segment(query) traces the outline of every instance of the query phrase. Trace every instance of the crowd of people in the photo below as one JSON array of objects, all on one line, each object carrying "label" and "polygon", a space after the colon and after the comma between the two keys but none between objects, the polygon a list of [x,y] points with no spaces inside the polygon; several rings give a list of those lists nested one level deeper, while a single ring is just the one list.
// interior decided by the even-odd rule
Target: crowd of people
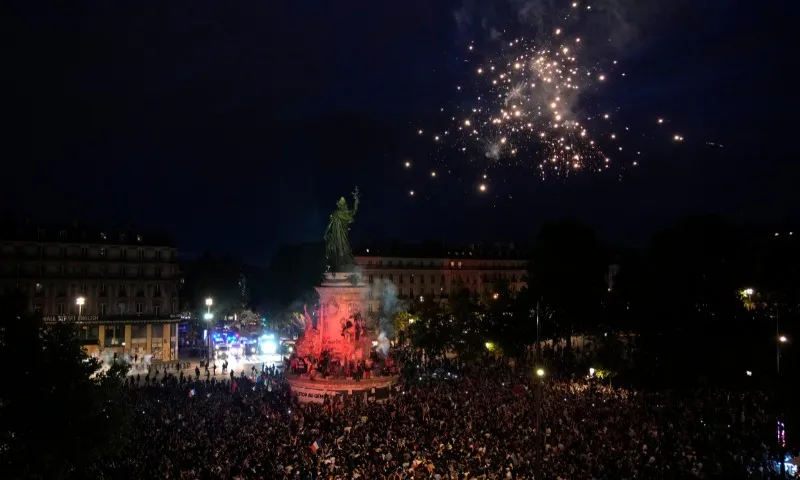
[{"label": "crowd of people", "polygon": [[163,374],[158,382],[131,382],[124,397],[134,415],[130,424],[130,447],[115,458],[101,459],[84,474],[91,478],[248,479],[532,479],[536,470],[537,411],[540,404],[542,479],[720,478],[776,478],[775,418],[766,411],[767,399],[763,394],[714,391],[644,393],[605,385],[585,379],[558,380],[546,375],[542,380],[540,403],[535,400],[537,386],[525,369],[494,361],[467,368],[462,365],[426,365],[423,361],[406,364],[406,374],[387,401],[377,402],[365,395],[327,399],[322,403],[296,403],[279,368],[243,372],[221,381],[200,376]]}]

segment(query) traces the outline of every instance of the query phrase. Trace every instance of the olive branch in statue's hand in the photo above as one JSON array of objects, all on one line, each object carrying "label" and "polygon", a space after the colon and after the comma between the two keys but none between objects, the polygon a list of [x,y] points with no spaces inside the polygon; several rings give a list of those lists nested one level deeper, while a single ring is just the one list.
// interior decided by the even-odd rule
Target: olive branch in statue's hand
[{"label": "olive branch in statue's hand", "polygon": [[352,194],[353,198],[356,200],[360,199],[360,193],[358,187],[356,186]]}]

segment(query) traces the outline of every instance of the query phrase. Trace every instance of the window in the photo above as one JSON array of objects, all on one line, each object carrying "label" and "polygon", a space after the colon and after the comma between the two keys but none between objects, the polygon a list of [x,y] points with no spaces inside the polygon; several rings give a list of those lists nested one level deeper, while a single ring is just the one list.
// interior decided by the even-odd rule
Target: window
[{"label": "window", "polygon": [[37,237],[39,240],[43,240],[45,237],[45,230],[41,228],[40,227],[37,231]]},{"label": "window", "polygon": [[136,313],[138,314],[142,314],[143,312],[143,305],[141,302],[137,302],[136,305]]},{"label": "window", "polygon": [[42,305],[38,304],[35,304],[33,308],[34,308],[34,312],[40,314],[42,313],[43,309]]},{"label": "window", "polygon": [[126,267],[122,266],[124,267],[121,267],[120,272],[121,276],[124,277],[126,276]]},{"label": "window", "polygon": [[399,284],[403,284],[404,283],[403,280],[403,275],[399,275]]},{"label": "window", "polygon": [[178,311],[178,302],[177,298],[173,298],[172,303],[172,313],[177,313]]},{"label": "window", "polygon": [[99,293],[104,294],[106,293],[106,284],[102,283],[100,285],[99,283],[98,289]]},{"label": "window", "polygon": [[81,255],[82,257],[86,257],[88,254],[88,249],[85,247],[81,247]]},{"label": "window", "polygon": [[81,285],[81,289],[79,293],[80,293],[85,295],[88,291],[87,285],[86,284],[82,284],[84,285]]},{"label": "window", "polygon": [[141,235],[137,235],[136,238],[137,242],[142,242],[142,237]]},{"label": "window", "polygon": [[369,283],[373,283],[374,279],[374,276],[373,275],[369,275],[368,278]]},{"label": "window", "polygon": [[456,262],[451,261],[450,263],[450,267],[454,267],[455,263]]},{"label": "window", "polygon": [[101,316],[105,316],[107,312],[107,304],[103,303],[102,302],[99,306],[99,312]]},{"label": "window", "polygon": [[413,273],[410,277],[410,283],[413,284],[414,284],[414,277]]},{"label": "window", "polygon": [[161,267],[157,267],[155,270],[155,275],[157,278],[161,278],[162,274],[162,270]]},{"label": "window", "polygon": [[124,302],[118,302],[117,307],[118,313],[121,314],[125,314],[126,312],[126,303]]},{"label": "window", "polygon": [[60,256],[65,257],[66,257],[67,253],[67,251],[66,247],[63,246],[59,248],[59,252]]},{"label": "window", "polygon": [[160,305],[157,304],[153,306],[155,316],[156,316],[160,315],[160,311],[161,309]]},{"label": "window", "polygon": [[91,341],[97,341],[99,332],[99,326],[91,326],[83,325],[77,330],[77,335],[80,340]]},{"label": "window", "polygon": [[66,304],[62,303],[58,303],[60,304],[57,304],[57,311],[58,315],[65,315],[66,311]]},{"label": "window", "polygon": [[64,276],[66,272],[66,268],[65,265],[60,265],[60,275]]},{"label": "window", "polygon": [[143,267],[138,267],[137,270],[137,276],[141,277],[142,275],[143,277]]},{"label": "window", "polygon": [[139,249],[138,252],[138,256],[139,260],[143,260],[144,258],[144,251],[141,249]]},{"label": "window", "polygon": [[120,255],[123,260],[127,259],[127,251],[128,250],[124,249],[121,251],[121,255]]},{"label": "window", "polygon": [[104,248],[100,248],[100,255],[101,257],[105,257],[107,253],[107,249],[103,247]]},{"label": "window", "polygon": [[110,347],[122,345],[124,341],[124,326],[105,326],[105,346]]},{"label": "window", "polygon": [[459,261],[458,263],[458,267],[461,268],[462,266],[462,262]]},{"label": "window", "polygon": [[119,288],[119,296],[123,297],[127,296],[126,293],[126,289],[124,285],[121,285]]},{"label": "window", "polygon": [[158,249],[155,253],[156,260],[161,260],[162,258],[162,252],[159,250]]},{"label": "window", "polygon": [[156,284],[154,287],[154,292],[156,296],[161,296],[161,286],[160,284]]},{"label": "window", "polygon": [[39,294],[43,292],[43,285],[40,283],[36,283],[35,286],[35,291],[38,295]]},{"label": "window", "polygon": [[66,230],[60,230],[59,235],[60,238],[62,239],[66,238],[67,234]]},{"label": "window", "polygon": [[125,240],[125,234],[120,234],[119,237],[120,242],[124,242]]}]

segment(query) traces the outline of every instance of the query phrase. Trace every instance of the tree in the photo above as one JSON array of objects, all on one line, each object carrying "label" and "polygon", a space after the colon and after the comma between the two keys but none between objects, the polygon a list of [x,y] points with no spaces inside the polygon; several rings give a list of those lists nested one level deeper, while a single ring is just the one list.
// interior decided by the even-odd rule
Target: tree
[{"label": "tree", "polygon": [[607,265],[604,251],[591,229],[579,223],[568,221],[546,223],[537,235],[532,260],[529,267],[527,300],[529,309],[535,308],[536,302],[546,304],[553,313],[552,320],[548,325],[551,336],[568,338],[577,331],[585,332],[590,331],[598,324],[597,320],[606,289],[604,281]]},{"label": "tree", "polygon": [[40,315],[25,314],[25,300],[19,296],[0,298],[0,362],[9,367],[8,378],[0,384],[0,443],[0,461],[8,478],[56,478],[79,477],[99,456],[111,456],[125,447],[125,435],[120,434],[127,422],[127,411],[120,395],[120,386],[128,367],[121,362],[102,373],[100,361],[85,354],[72,325],[45,326]]}]

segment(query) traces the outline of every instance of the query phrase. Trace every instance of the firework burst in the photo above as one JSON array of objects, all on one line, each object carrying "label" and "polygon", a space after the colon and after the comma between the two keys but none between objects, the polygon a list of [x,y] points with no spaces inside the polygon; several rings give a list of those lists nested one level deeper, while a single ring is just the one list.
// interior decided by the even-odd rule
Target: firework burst
[{"label": "firework burst", "polygon": [[[493,41],[491,54],[482,56],[480,47],[475,44],[468,45],[466,61],[472,67],[468,81],[456,86],[458,100],[452,109],[442,109],[449,125],[437,131],[417,127],[417,133],[435,143],[436,149],[451,158],[456,153],[481,166],[483,172],[498,166],[517,165],[534,168],[541,177],[565,177],[580,172],[601,172],[617,167],[638,167],[640,152],[633,148],[629,152],[624,143],[630,137],[629,128],[615,125],[616,108],[592,108],[587,100],[611,82],[625,76],[617,61],[598,57],[589,39],[572,32],[580,32],[580,25],[565,26],[555,25],[546,33],[539,32],[532,38],[518,37]],[[666,120],[657,117],[653,119],[653,126],[663,125]],[[672,137],[675,142],[683,142],[683,136],[677,134]],[[579,4],[570,2],[571,9],[580,9]]]}]

